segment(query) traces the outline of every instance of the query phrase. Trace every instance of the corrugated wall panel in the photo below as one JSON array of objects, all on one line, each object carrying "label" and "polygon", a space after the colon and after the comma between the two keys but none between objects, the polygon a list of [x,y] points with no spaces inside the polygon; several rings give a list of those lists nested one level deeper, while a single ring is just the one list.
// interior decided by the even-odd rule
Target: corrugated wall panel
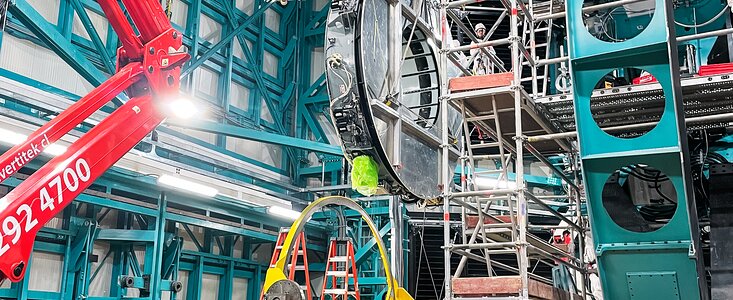
[{"label": "corrugated wall panel", "polygon": [[28,276],[29,283],[28,290],[38,291],[59,292],[60,288],[63,270],[63,255],[44,252],[36,252],[34,251],[32,255],[30,272]]},{"label": "corrugated wall panel", "polygon": [[247,300],[247,296],[248,286],[249,283],[247,279],[234,277],[233,281],[232,300]]},{"label": "corrugated wall panel", "polygon": [[218,296],[220,280],[220,276],[218,275],[204,273],[202,277],[201,290],[201,300],[218,300]]},{"label": "corrugated wall panel", "polygon": [[89,283],[89,295],[94,296],[105,297],[110,295],[112,270],[113,268],[113,255],[111,255],[102,264],[102,259],[106,256],[110,249],[109,243],[103,242],[95,242],[93,248],[93,254],[99,257],[98,262],[91,262],[91,272],[94,273],[99,269],[96,277]]},{"label": "corrugated wall panel", "polygon": [[7,34],[3,36],[1,49],[0,50],[0,67],[46,84],[51,85],[71,93],[78,95],[85,95],[94,88],[93,86],[75,71],[57,55],[48,49],[26,40],[21,39]]}]

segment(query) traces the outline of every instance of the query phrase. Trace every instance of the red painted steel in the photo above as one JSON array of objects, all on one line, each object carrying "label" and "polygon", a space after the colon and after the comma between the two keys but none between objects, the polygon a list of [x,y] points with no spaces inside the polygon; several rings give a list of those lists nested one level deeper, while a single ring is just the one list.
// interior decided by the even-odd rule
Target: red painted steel
[{"label": "red painted steel", "polygon": [[55,142],[107,103],[131,84],[141,79],[138,75],[142,74],[142,65],[138,63],[128,65],[86,96],[82,98],[36,131],[24,142],[15,146],[0,156],[0,182],[10,177],[43,151],[45,147]]},{"label": "red painted steel", "polygon": [[701,66],[699,70],[698,75],[703,76],[709,76],[733,73],[733,63],[723,63],[719,64],[713,64],[709,65]]},{"label": "red painted steel", "polygon": [[99,3],[123,43],[118,60],[118,72],[100,86],[28,137],[26,141],[12,148],[0,157],[0,172],[9,170],[2,179],[9,177],[49,145],[59,139],[125,89],[131,99],[71,145],[65,152],[51,160],[0,200],[0,282],[6,279],[17,282],[23,278],[38,230],[67,206],[80,194],[165,119],[163,104],[178,97],[179,89],[180,67],[190,58],[182,49],[182,36],[171,27],[159,3],[154,0],[135,0],[123,1],[141,36],[137,37],[115,0],[100,0]]},{"label": "red painted steel", "polygon": [[122,0],[139,32],[142,43],[148,43],[171,28],[171,23],[161,6],[160,1],[146,0]]},{"label": "red painted steel", "polygon": [[117,0],[98,0],[99,3],[109,22],[113,29],[117,34],[122,46],[120,49],[124,57],[138,57],[142,56],[141,50],[144,48],[140,40],[135,33],[132,27],[129,23],[124,13],[117,3]]}]

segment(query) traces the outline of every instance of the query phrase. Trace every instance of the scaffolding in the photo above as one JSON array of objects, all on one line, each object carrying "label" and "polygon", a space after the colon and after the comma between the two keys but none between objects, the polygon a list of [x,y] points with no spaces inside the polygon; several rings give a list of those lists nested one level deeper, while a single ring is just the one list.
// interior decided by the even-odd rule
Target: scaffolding
[{"label": "scaffolding", "polygon": [[[556,0],[526,3],[516,0],[501,0],[503,11],[482,41],[466,28],[452,9],[476,2],[476,0],[441,0],[439,8],[442,31],[440,57],[441,73],[441,107],[453,106],[462,113],[464,136],[460,166],[462,184],[454,189],[453,176],[446,175],[442,180],[444,191],[443,199],[444,229],[445,299],[554,299],[559,296],[568,299],[585,298],[586,271],[583,256],[586,230],[581,212],[583,198],[576,175],[569,177],[546,159],[538,148],[559,149],[566,154],[572,172],[578,172],[576,152],[568,140],[557,139],[537,141],[548,142],[536,147],[528,142],[526,134],[558,134],[532,103],[534,98],[546,95],[549,64],[563,64],[564,58],[550,58],[549,46],[554,17],[564,10],[564,3]],[[501,64],[496,64],[499,74],[475,76],[461,82],[449,82],[447,71],[451,62],[468,75],[469,66],[481,52],[494,59],[487,47],[505,46],[511,47],[511,69],[507,72]],[[546,165],[568,188],[565,196],[541,196],[533,194],[525,185],[525,155],[531,155]],[[562,291],[554,287],[551,279],[534,274],[530,270],[532,262],[564,266],[573,272],[576,286],[570,291]],[[547,230],[551,228],[570,231],[578,240],[578,258],[567,249],[531,234],[531,230]],[[447,109],[441,109],[443,170],[451,169],[448,149],[451,144],[448,134],[449,113]],[[486,263],[486,277],[462,278],[468,259]],[[473,45],[452,47],[450,19],[473,41]],[[460,207],[462,240],[455,242],[451,239],[451,209]],[[558,226],[536,226],[529,221],[529,216],[540,213],[560,219]],[[509,20],[510,33],[508,38],[491,39],[495,30],[507,16]],[[516,266],[491,259],[493,255],[516,254]],[[497,168],[493,170],[477,170],[477,163],[483,160],[497,160]],[[467,61],[461,62],[454,53],[472,49],[479,49]],[[479,130],[491,139],[475,142],[471,137],[471,130]],[[451,255],[460,255],[460,262],[455,270],[451,264]],[[537,34],[548,34],[545,42],[537,45],[536,38]],[[569,207],[563,214],[552,207],[557,205]],[[531,92],[527,92],[521,83],[531,81]],[[515,179],[510,182],[509,169],[513,164]],[[473,155],[479,149],[492,155]],[[513,276],[496,276],[499,268],[502,274],[510,272]],[[481,183],[481,178],[491,178],[490,184]],[[544,53],[544,58],[540,59],[537,53]]]}]

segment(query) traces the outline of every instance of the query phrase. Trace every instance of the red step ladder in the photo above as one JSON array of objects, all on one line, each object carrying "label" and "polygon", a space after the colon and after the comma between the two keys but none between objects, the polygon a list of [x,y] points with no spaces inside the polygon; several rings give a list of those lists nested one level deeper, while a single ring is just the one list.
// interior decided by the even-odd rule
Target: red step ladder
[{"label": "red step ladder", "polygon": [[[312,294],[311,282],[309,273],[307,256],[305,232],[301,232],[295,239],[293,246],[294,250],[291,257],[291,263],[286,266],[289,270],[288,275],[289,280],[295,280],[296,271],[300,271],[304,272],[305,278],[305,283],[300,285],[305,292],[307,297],[306,299],[313,299]],[[270,268],[274,268],[283,249],[283,245],[290,230],[289,228],[281,228],[275,246],[270,264]],[[264,300],[264,292],[263,290],[260,299],[260,300]],[[298,264],[300,258],[302,258],[302,264]]]},{"label": "red step ladder", "polygon": [[[326,271],[324,279],[321,300],[334,299],[346,300],[351,298],[360,300],[360,293],[359,291],[356,262],[353,243],[351,239],[347,238],[335,238],[330,240],[328,259],[326,265]],[[349,285],[349,279],[353,279],[353,286]],[[331,284],[329,289],[329,278]],[[330,296],[330,298],[325,297]]]}]

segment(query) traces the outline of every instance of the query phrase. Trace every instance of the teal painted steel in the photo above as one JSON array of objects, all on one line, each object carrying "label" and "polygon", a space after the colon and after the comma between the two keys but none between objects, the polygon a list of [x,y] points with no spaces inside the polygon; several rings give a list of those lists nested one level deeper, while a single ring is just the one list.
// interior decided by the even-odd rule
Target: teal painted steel
[{"label": "teal painted steel", "polygon": [[[671,286],[672,279],[678,288],[673,294],[681,299],[694,299],[707,298],[707,290],[698,240],[697,215],[689,177],[688,155],[683,117],[677,50],[673,20],[673,9],[671,1],[655,0],[656,10],[647,28],[634,38],[623,42],[614,43],[604,42],[590,35],[586,28],[581,11],[584,0],[567,0],[567,4],[570,54],[577,128],[592,229],[604,295],[608,299],[645,299],[643,295],[660,296],[671,291],[659,291],[659,285]],[[614,137],[602,131],[593,119],[590,108],[591,93],[599,80],[611,70],[630,67],[640,68],[650,72],[660,81],[666,96],[664,114],[656,127],[641,137],[626,139]],[[668,176],[677,192],[677,208],[672,219],[663,228],[650,232],[633,232],[623,228],[613,221],[603,205],[603,189],[609,177],[619,168],[635,164],[643,164],[656,168]],[[654,279],[638,279],[637,274],[648,274]]]},{"label": "teal painted steel", "polygon": [[242,127],[212,122],[198,121],[193,122],[181,123],[171,123],[176,126],[193,129],[206,132],[225,135],[231,137],[246,139],[265,143],[306,150],[319,153],[338,156],[343,154],[340,146],[333,145],[305,140],[283,135],[266,132],[259,130],[244,128]]},{"label": "teal painted steel", "polygon": [[[250,299],[257,298],[266,265],[252,259],[250,250],[273,243],[278,227],[286,225],[287,221],[272,218],[262,210],[231,199],[220,198],[202,200],[176,194],[168,195],[167,206],[201,210],[193,215],[167,211],[159,205],[160,190],[152,177],[116,168],[95,183],[96,194],[82,194],[60,219],[69,226],[62,229],[44,228],[34,250],[58,254],[63,257],[62,280],[59,293],[29,289],[28,280],[0,291],[0,297],[47,299],[119,299],[127,295],[128,290],[119,286],[118,277],[122,275],[140,276],[155,273],[154,285],[164,290],[170,280],[177,280],[180,272],[191,272],[185,287],[189,292],[189,300],[201,293],[203,273],[221,274],[221,291],[231,288],[233,277],[250,279],[248,294]],[[229,170],[224,166],[196,160],[157,146],[147,153],[180,162],[202,173],[228,177],[266,193],[294,201],[300,196],[298,184],[304,186],[304,178],[321,178],[321,166],[302,163],[315,150],[326,165],[326,181],[333,185],[340,183],[342,167],[338,145],[328,145],[327,130],[321,124],[328,101],[324,88],[325,76],[317,74],[311,81],[311,68],[324,63],[313,58],[312,51],[323,46],[323,27],[329,4],[313,9],[315,0],[292,1],[285,7],[262,0],[254,0],[254,11],[268,6],[280,16],[279,33],[266,28],[263,14],[250,15],[233,7],[234,1],[202,0],[175,0],[188,6],[184,24],[173,24],[183,32],[187,49],[200,60],[200,67],[216,72],[220,80],[214,83],[219,94],[215,97],[200,96],[215,113],[216,122],[256,130],[283,137],[278,143],[302,143],[301,149],[282,157],[282,167],[271,166],[226,149],[226,133],[218,134],[216,142],[205,147],[292,178],[294,182],[278,182]],[[92,13],[102,14],[96,2],[91,0],[61,0],[56,24],[49,23],[25,0],[17,0],[7,32],[0,32],[0,40],[8,35],[51,49],[94,85],[106,78],[111,66],[107,61],[115,61],[117,38],[109,29],[106,39],[99,34],[106,28],[95,28],[91,21]],[[79,95],[0,68],[1,76],[71,99],[78,99]],[[47,121],[50,111],[41,111],[16,99],[4,97],[1,107]],[[202,14],[221,25],[221,45],[203,40],[199,35]],[[234,107],[230,82],[241,85],[249,91],[246,110]],[[279,60],[276,77],[263,71],[265,53],[272,53]],[[91,284],[109,285],[108,295],[98,296],[89,294]],[[204,230],[206,238],[192,241],[185,228]],[[74,34],[74,19],[78,20],[90,38]],[[233,253],[235,237],[244,242],[241,258]],[[110,274],[91,263],[92,259],[111,264]],[[182,250],[183,239],[201,246],[196,251]],[[273,115],[273,123],[261,118],[261,107],[266,107]],[[320,225],[310,227],[313,235],[323,237],[326,227]],[[188,93],[194,92],[193,75],[183,79]],[[109,244],[109,251],[99,252],[93,249],[95,243]],[[202,140],[180,134],[181,140],[204,144]],[[313,243],[308,249],[317,252],[325,249],[323,244]],[[112,220],[112,228],[94,229],[98,224]],[[5,182],[10,188],[22,181],[15,178]],[[134,198],[135,202],[120,201],[119,194]],[[222,217],[215,220],[203,220],[201,214]],[[144,250],[144,256],[136,257],[134,246]],[[233,55],[237,46],[243,49],[242,57]],[[150,298],[159,293],[156,288],[152,295],[140,298]],[[251,131],[248,136],[253,137],[259,132]],[[144,142],[141,147],[154,148]],[[160,132],[173,131],[161,127]]]}]

